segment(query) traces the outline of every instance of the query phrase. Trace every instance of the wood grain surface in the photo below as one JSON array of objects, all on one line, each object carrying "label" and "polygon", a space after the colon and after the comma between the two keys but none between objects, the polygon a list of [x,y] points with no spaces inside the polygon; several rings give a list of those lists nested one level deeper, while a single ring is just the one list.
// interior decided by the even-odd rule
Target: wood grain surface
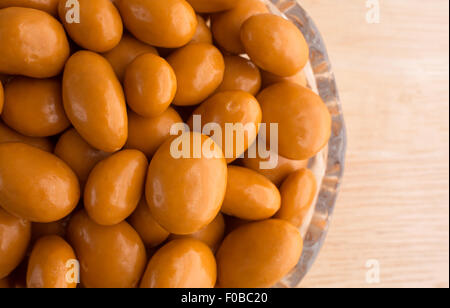
[{"label": "wood grain surface", "polygon": [[[449,0],[380,0],[380,24],[369,24],[366,20],[366,0],[299,0],[303,7],[310,13],[324,36],[337,78],[347,124],[349,137],[346,174],[329,235],[316,263],[299,287],[449,287],[449,40]],[[376,273],[374,265],[379,264],[380,283],[368,283],[367,274]]]}]

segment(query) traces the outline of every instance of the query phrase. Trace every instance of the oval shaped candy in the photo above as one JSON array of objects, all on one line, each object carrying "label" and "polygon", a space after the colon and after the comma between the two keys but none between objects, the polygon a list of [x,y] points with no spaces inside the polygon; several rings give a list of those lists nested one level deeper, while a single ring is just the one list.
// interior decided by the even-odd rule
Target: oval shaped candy
[{"label": "oval shaped candy", "polygon": [[29,244],[31,235],[31,223],[28,221],[14,216],[8,213],[0,207],[0,280],[7,277],[20,263],[25,256],[27,248]]},{"label": "oval shaped candy", "polygon": [[215,286],[217,274],[215,258],[208,246],[202,242],[192,239],[178,239],[170,242],[157,251],[150,261],[141,282],[140,288],[212,288]]},{"label": "oval shaped candy", "polygon": [[264,70],[279,76],[285,77],[292,76],[303,68],[309,60],[309,48],[307,42],[298,28],[291,22],[279,16],[268,14],[260,14],[251,17],[245,21],[241,28],[240,37],[246,51],[254,63]]},{"label": "oval shaped candy", "polygon": [[299,230],[286,221],[273,219],[247,224],[240,227],[232,232],[226,237],[217,254],[218,274],[218,283],[221,288],[267,288],[273,286],[293,269],[300,259],[303,247],[303,241],[301,236]]},{"label": "oval shaped candy", "polygon": [[118,152],[98,163],[91,172],[86,183],[84,198],[85,209],[92,220],[98,224],[103,225],[114,225],[123,221],[134,212],[143,193],[145,176],[147,171],[148,163],[147,159],[142,152],[135,150],[124,150]]},{"label": "oval shaped candy", "polygon": [[63,78],[63,101],[66,114],[73,125],[78,132],[89,144],[98,149],[107,152],[114,152],[120,149],[125,145],[128,134],[128,126],[127,113],[124,94],[122,87],[115,74],[110,64],[101,56],[95,53],[87,51],[80,51],[71,56],[66,65]]},{"label": "oval shaped candy", "polygon": [[8,7],[10,8],[0,9],[0,46],[8,46],[8,48],[0,48],[0,73],[11,75],[22,75],[37,78],[44,78],[53,77],[59,74],[62,70],[66,61],[69,56],[69,44],[63,26],[53,17],[45,12],[29,8],[15,7]]},{"label": "oval shaped candy", "polygon": [[197,19],[194,11],[190,5],[184,0],[145,1],[141,0],[119,0],[118,6],[126,28],[138,39],[148,44],[159,47],[172,48],[178,48],[188,43],[193,37],[195,33],[197,25]]},{"label": "oval shaped candy", "polygon": [[[185,133],[178,137],[167,140],[158,150],[151,161],[147,176],[146,189],[146,199],[152,215],[161,226],[172,234],[191,234],[201,229],[213,221],[220,209],[224,198],[227,179],[227,165],[220,148],[209,137],[196,133]],[[206,157],[204,149],[212,147],[210,151]],[[181,147],[182,152],[178,153]]]},{"label": "oval shaped candy", "polygon": [[[110,50],[117,46],[122,38],[123,26],[120,15],[117,9],[110,0],[77,0],[77,7],[67,6],[67,1],[61,0],[58,9],[60,19],[69,35],[78,45],[85,49],[97,52],[105,52]],[[79,14],[80,20],[78,22],[70,17],[74,9],[79,9]]]},{"label": "oval shaped candy", "polygon": [[[71,266],[72,261],[74,265],[77,262],[75,254],[71,246],[59,236],[47,236],[38,240],[34,246],[28,262],[27,277],[27,288],[76,288],[77,285],[76,280],[78,273],[76,273],[76,267]],[[69,271],[74,271],[73,276]]]},{"label": "oval shaped candy", "polygon": [[34,222],[40,222],[44,223],[57,221],[63,218],[72,212],[78,203],[80,196],[80,189],[77,177],[67,164],[54,155],[28,145],[19,143],[6,143],[0,145],[0,206],[9,212],[15,215]]},{"label": "oval shaped candy", "polygon": [[101,226],[93,222],[84,211],[80,211],[71,218],[68,228],[68,238],[74,249],[81,265],[81,270],[80,274],[82,286],[86,288],[133,288],[137,287],[145,268],[146,262],[146,251],[141,239],[135,230],[126,221],[113,226]]}]

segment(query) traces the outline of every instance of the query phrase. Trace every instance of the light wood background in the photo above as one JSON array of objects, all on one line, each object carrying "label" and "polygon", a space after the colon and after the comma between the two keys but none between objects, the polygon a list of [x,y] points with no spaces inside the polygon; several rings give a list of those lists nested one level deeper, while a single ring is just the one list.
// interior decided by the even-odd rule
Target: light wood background
[{"label": "light wood background", "polygon": [[[449,282],[449,28],[449,0],[380,0],[380,24],[367,24],[366,19],[366,0],[299,0],[318,25],[326,41],[337,78],[347,124],[349,138],[346,174],[329,235],[316,263],[300,287],[449,287]],[[366,277],[368,260],[378,260],[380,267],[380,284],[367,284]]]}]

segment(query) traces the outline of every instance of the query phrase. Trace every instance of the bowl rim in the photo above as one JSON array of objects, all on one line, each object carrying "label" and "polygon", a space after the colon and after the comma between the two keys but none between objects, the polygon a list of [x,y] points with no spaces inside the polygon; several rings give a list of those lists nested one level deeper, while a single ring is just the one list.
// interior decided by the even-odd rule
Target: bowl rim
[{"label": "bowl rim", "polygon": [[303,252],[300,260],[292,272],[284,278],[276,287],[297,287],[309,271],[317,258],[324,243],[330,226],[344,174],[347,145],[347,134],[342,105],[337,87],[337,83],[323,38],[311,17],[296,0],[264,0],[275,8],[285,17],[292,21],[302,32],[310,48],[310,54],[309,59],[317,86],[318,93],[326,104],[332,116],[332,134],[328,144],[328,149],[326,153],[326,168],[316,203],[312,220],[306,232]]}]

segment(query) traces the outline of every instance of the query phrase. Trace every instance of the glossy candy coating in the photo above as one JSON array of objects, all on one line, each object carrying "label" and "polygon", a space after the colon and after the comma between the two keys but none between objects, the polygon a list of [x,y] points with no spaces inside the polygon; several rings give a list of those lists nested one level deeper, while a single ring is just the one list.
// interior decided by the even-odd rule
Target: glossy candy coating
[{"label": "glossy candy coating", "polygon": [[123,90],[109,62],[99,55],[95,53],[87,51],[80,51],[71,56],[66,65],[63,78],[63,101],[65,110],[68,117],[71,122],[80,135],[93,147],[106,152],[114,152],[120,149],[125,145],[128,134],[127,112]]},{"label": "glossy candy coating", "polygon": [[236,166],[228,166],[228,180],[227,189],[224,202],[222,208],[222,212],[228,215],[237,217],[246,220],[263,220],[271,217],[279,210],[281,202],[280,193],[275,185],[266,178],[253,170]]},{"label": "glossy candy coating", "polygon": [[0,207],[0,280],[7,277],[20,263],[24,257],[30,240],[31,232],[31,223],[28,221],[14,216],[8,213]]},{"label": "glossy candy coating", "polygon": [[70,282],[69,278],[75,278],[70,276],[70,270],[75,270],[70,266],[70,262],[76,261],[76,256],[71,246],[64,240],[58,236],[47,236],[38,240],[34,246],[28,263],[27,276],[27,288],[76,288],[76,282]]},{"label": "glossy candy coating", "polygon": [[42,11],[28,8],[14,7],[0,9],[0,46],[8,46],[8,48],[0,48],[0,73],[12,75],[22,75],[37,78],[44,78],[53,77],[59,74],[62,70],[66,61],[69,56],[69,44],[63,26],[54,18],[50,15]]},{"label": "glossy candy coating", "polygon": [[303,249],[303,242],[299,231],[293,226],[286,221],[273,219],[247,224],[233,231],[226,237],[217,254],[218,274],[218,284],[224,288],[266,288],[271,287],[281,279],[293,269],[299,260]]},{"label": "glossy candy coating", "polygon": [[283,82],[268,87],[257,96],[258,101],[260,102],[263,113],[263,118],[262,122],[267,124],[268,128],[270,123],[278,123],[279,135],[279,154],[287,158],[295,160],[306,160],[316,155],[320,150],[326,146],[331,135],[331,125],[332,121],[330,113],[321,98],[312,91],[297,84],[289,82]]},{"label": "glossy candy coating", "polygon": [[148,53],[137,57],[127,68],[124,81],[124,88],[128,105],[133,111],[142,116],[151,118],[159,116],[167,109],[174,99],[177,89],[177,82],[175,73],[169,64],[162,57]]},{"label": "glossy candy coating", "polygon": [[197,16],[197,21],[198,23],[195,34],[189,43],[203,43],[212,44],[213,42],[212,33],[205,20],[202,16],[198,15]]},{"label": "glossy candy coating", "polygon": [[141,239],[135,230],[126,221],[113,226],[100,226],[93,222],[84,211],[80,211],[73,216],[69,224],[68,231],[68,239],[75,251],[81,265],[81,285],[87,288],[135,288],[138,284],[146,266],[146,251]]},{"label": "glossy candy coating", "polygon": [[130,111],[128,114],[129,120],[129,136],[127,141],[126,148],[139,150],[146,154],[148,158],[152,157],[163,142],[170,137],[170,129],[174,124],[183,122],[180,116],[173,108],[169,107],[166,111],[159,116],[152,118],[142,117]]},{"label": "glossy candy coating", "polygon": [[92,220],[98,224],[103,225],[114,225],[123,221],[134,212],[143,193],[144,187],[144,182],[148,165],[147,159],[142,152],[135,150],[124,150],[118,152],[98,163],[91,172],[85,186],[84,201],[85,209]]},{"label": "glossy candy coating", "polygon": [[97,163],[109,156],[110,154],[94,148],[85,141],[78,133],[75,129],[71,129],[62,134],[55,147],[54,154],[67,163],[77,175],[80,181],[82,187],[83,187],[91,171]]},{"label": "glossy candy coating", "polygon": [[219,45],[227,51],[233,54],[241,54],[245,53],[245,49],[241,41],[240,32],[242,25],[249,17],[259,14],[267,13],[269,12],[265,4],[260,0],[239,0],[233,9],[213,15],[211,28],[215,39]]},{"label": "glossy candy coating", "polygon": [[40,222],[45,223],[59,220],[71,213],[78,203],[80,196],[80,189],[77,177],[70,167],[56,156],[31,146],[19,143],[6,143],[0,145],[0,206],[19,217],[35,222]]},{"label": "glossy candy coating", "polygon": [[57,14],[58,2],[59,4],[60,0],[2,0],[0,3],[0,9],[8,7],[22,7],[31,8],[44,11],[54,16],[58,15]]},{"label": "glossy candy coating", "polygon": [[262,87],[265,88],[269,86],[283,81],[292,82],[300,85],[304,87],[308,87],[308,83],[305,72],[304,70],[300,70],[300,71],[293,75],[288,77],[281,77],[273,74],[266,71],[261,71],[262,81]]},{"label": "glossy candy coating", "polygon": [[269,14],[259,14],[251,17],[244,22],[241,29],[241,39],[246,51],[254,63],[264,70],[268,71],[276,75],[285,77],[294,75],[306,65],[309,57],[309,49],[306,41],[299,29],[290,21],[278,16]]},{"label": "glossy candy coating", "polygon": [[6,126],[3,122],[0,121],[0,143],[8,143],[12,142],[19,143],[24,143],[35,147],[47,152],[53,152],[53,145],[50,140],[46,138],[30,137],[22,135]]},{"label": "glossy candy coating", "polygon": [[166,230],[159,225],[153,217],[151,213],[147,203],[143,197],[139,203],[138,207],[134,212],[129,219],[130,224],[132,225],[139,234],[144,243],[148,247],[155,247],[161,244],[168,238],[169,234]]},{"label": "glossy candy coating", "polygon": [[[281,185],[282,182],[292,173],[308,166],[308,160],[294,160],[288,159],[278,154],[272,150],[267,152],[267,157],[263,158],[257,149],[255,152],[257,156],[249,157],[250,149],[245,155],[245,157],[241,159],[242,165],[255,171],[263,175],[271,181],[277,186]],[[251,147],[255,147],[258,145],[256,143]],[[261,154],[266,155],[266,153],[261,153]]]},{"label": "glossy candy coating", "polygon": [[246,59],[239,56],[224,56],[225,66],[225,70],[223,80],[217,91],[218,92],[238,90],[244,91],[254,95],[258,93],[261,87],[261,75],[260,71],[256,65],[251,61]]},{"label": "glossy candy coating", "polygon": [[61,0],[58,9],[60,19],[69,35],[78,45],[85,49],[97,52],[106,52],[118,45],[121,39],[123,31],[123,24],[119,13],[116,7],[112,4],[110,0],[77,0],[80,17],[80,22],[72,22],[68,16],[73,15],[74,6],[67,7],[67,1]]},{"label": "glossy candy coating", "polygon": [[2,118],[7,125],[23,135],[34,137],[44,137],[56,135],[60,133],[71,125],[65,114],[62,102],[61,83],[59,79],[35,79],[23,77],[16,77],[9,82],[5,88],[5,103]]},{"label": "glossy candy coating", "polygon": [[125,74],[126,69],[130,63],[132,63],[136,57],[146,53],[151,53],[158,56],[157,50],[153,47],[142,42],[136,39],[127,33],[125,33],[122,38],[118,45],[111,50],[102,55],[109,61],[115,72],[120,81],[123,81]]},{"label": "glossy candy coating", "polygon": [[231,8],[235,7],[240,0],[187,0],[192,6],[195,10],[196,12],[203,13],[211,13],[218,12],[231,9]]},{"label": "glossy candy coating", "polygon": [[149,263],[141,283],[141,288],[212,288],[215,286],[217,274],[215,258],[208,246],[202,242],[192,239],[180,239],[169,242],[154,254]]},{"label": "glossy candy coating", "polygon": [[[152,215],[161,226],[171,233],[184,235],[194,233],[212,222],[217,215],[224,199],[227,179],[227,165],[220,148],[209,137],[196,133],[185,133],[178,137],[169,139],[158,149],[151,162],[149,167],[146,185],[146,198]],[[176,150],[181,147],[190,158],[184,157]],[[210,159],[203,153],[212,147]],[[197,153],[195,149],[195,144],[199,144]]]},{"label": "glossy candy coating", "polygon": [[196,239],[208,245],[214,253],[217,250],[223,239],[225,231],[225,221],[222,213],[219,213],[215,219],[209,224],[205,227],[198,231],[192,234],[186,235],[179,235],[171,234],[169,238],[170,240],[188,238]]},{"label": "glossy candy coating", "polygon": [[[211,97],[198,107],[194,112],[188,123],[191,128],[195,130],[194,123],[194,116],[201,116],[202,125],[210,123],[215,123],[219,125],[222,131],[222,136],[211,133],[212,138],[221,146],[226,157],[227,163],[231,163],[247,150],[249,146],[255,141],[261,121],[261,109],[257,100],[252,95],[242,91],[227,91],[225,92],[220,92]],[[235,125],[237,133],[227,128],[227,124]],[[232,137],[227,139],[227,135]],[[242,136],[245,138],[238,138]]]},{"label": "glossy candy coating", "polygon": [[211,44],[190,44],[178,50],[169,56],[167,60],[174,70],[176,75],[178,88],[173,104],[180,106],[187,106],[199,104],[214,92],[219,86],[223,79],[225,67],[223,56],[217,48]]},{"label": "glossy candy coating", "polygon": [[118,5],[124,23],[126,27],[135,37],[144,42],[153,46],[169,48],[177,48],[185,45],[192,39],[195,33],[197,25],[197,19],[194,11],[190,5],[184,0],[169,0],[159,1],[137,0],[119,0]]},{"label": "glossy candy coating", "polygon": [[315,195],[317,191],[317,182],[313,173],[307,169],[302,169],[290,175],[283,183],[280,189],[281,197],[281,208],[274,217],[285,220],[297,227],[301,227],[313,203]]}]

